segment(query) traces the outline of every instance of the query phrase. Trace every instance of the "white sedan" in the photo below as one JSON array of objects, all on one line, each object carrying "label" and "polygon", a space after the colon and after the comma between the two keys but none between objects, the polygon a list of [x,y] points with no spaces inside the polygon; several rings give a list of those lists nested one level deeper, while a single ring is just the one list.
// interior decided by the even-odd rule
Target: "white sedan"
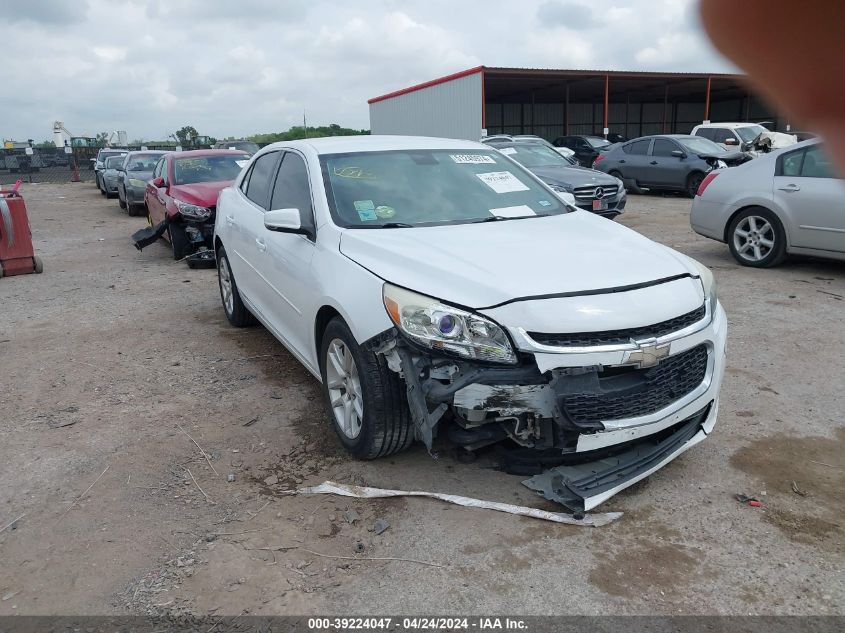
[{"label": "white sedan", "polygon": [[234,327],[261,321],[321,383],[334,430],[352,455],[367,459],[391,455],[421,440],[430,451],[438,433],[470,452],[499,442],[509,470],[532,475],[525,485],[577,511],[587,510],[653,472],[707,436],[715,425],[723,370],[727,324],[709,269],[618,224],[568,206],[527,170],[489,146],[467,141],[409,137],[359,136],[275,143],[259,151],[218,201],[214,239],[222,301],[227,318]]},{"label": "white sedan", "polygon": [[702,235],[728,244],[731,253],[740,264],[753,267],[769,267],[781,263],[789,254],[806,255],[845,260],[845,181],[835,175],[833,166],[818,138],[771,152],[745,164],[726,170],[714,170],[706,176],[693,200],[690,219],[693,230]]}]

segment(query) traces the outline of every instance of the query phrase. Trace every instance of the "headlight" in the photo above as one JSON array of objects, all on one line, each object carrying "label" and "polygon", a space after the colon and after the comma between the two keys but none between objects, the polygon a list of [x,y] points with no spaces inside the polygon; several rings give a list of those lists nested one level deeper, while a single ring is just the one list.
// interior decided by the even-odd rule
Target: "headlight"
[{"label": "headlight", "polygon": [[209,219],[211,215],[211,210],[207,208],[183,202],[175,199],[174,201],[182,216],[188,219],[200,221]]},{"label": "headlight", "polygon": [[518,360],[505,332],[496,324],[485,318],[442,303],[433,298],[406,290],[386,283],[383,288],[383,299],[385,307],[391,319],[401,332],[415,342],[432,349],[451,353],[470,359],[514,364]]},{"label": "headlight", "polygon": [[624,181],[618,178],[615,178],[616,181],[620,192],[624,194],[625,192]]},{"label": "headlight", "polygon": [[145,181],[138,179],[130,178],[128,182],[129,182],[129,185],[133,187],[144,188],[146,184]]},{"label": "headlight", "polygon": [[717,288],[715,279],[710,269],[699,262],[690,258],[690,261],[695,265],[699,272],[699,277],[703,287],[705,297],[711,299],[711,308],[715,307],[715,303],[717,298]]},{"label": "headlight", "polygon": [[553,184],[548,185],[555,191],[559,193],[573,193],[573,188],[571,185]]}]

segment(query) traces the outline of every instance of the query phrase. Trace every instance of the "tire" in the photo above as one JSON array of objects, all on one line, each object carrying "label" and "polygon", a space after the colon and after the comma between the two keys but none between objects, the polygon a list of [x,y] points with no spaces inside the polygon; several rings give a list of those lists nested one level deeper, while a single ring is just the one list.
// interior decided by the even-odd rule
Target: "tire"
[{"label": "tire", "polygon": [[189,254],[189,243],[184,230],[179,226],[171,224],[168,228],[168,233],[170,240],[173,258],[175,260],[180,260],[185,258]]},{"label": "tire", "polygon": [[231,269],[225,249],[221,246],[216,255],[218,274],[218,283],[222,302],[227,319],[232,326],[241,328],[254,325],[256,320],[243,303],[233,274]]},{"label": "tire", "polygon": [[34,271],[37,275],[43,273],[44,268],[43,265],[43,261],[39,256],[34,256],[33,259],[34,267]]},{"label": "tire", "polygon": [[125,199],[125,197],[121,197],[120,193],[120,189],[118,186],[118,203],[120,208],[126,210],[128,210],[129,214],[129,215],[133,215],[131,208],[128,208],[127,203]]},{"label": "tire", "polygon": [[704,172],[692,172],[687,178],[685,192],[689,198],[694,198],[698,190],[698,189],[705,177]]},{"label": "tire", "polygon": [[775,266],[783,262],[786,257],[786,237],[782,224],[774,213],[762,207],[750,207],[738,213],[730,222],[726,236],[730,251],[738,263],[745,266],[763,268]]},{"label": "tire", "polygon": [[407,402],[405,385],[397,373],[390,370],[384,357],[360,348],[346,323],[337,316],[330,321],[323,333],[320,348],[320,366],[323,394],[335,432],[346,450],[357,459],[373,459],[394,454],[408,448],[414,441],[414,427]]}]

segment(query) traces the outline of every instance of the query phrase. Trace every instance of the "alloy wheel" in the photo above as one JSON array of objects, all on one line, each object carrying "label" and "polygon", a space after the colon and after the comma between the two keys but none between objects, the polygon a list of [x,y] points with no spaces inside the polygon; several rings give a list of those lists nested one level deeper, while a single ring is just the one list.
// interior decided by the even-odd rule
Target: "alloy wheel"
[{"label": "alloy wheel", "polygon": [[769,221],[760,216],[750,215],[739,222],[734,230],[733,241],[736,252],[745,260],[753,262],[761,262],[774,250],[776,237],[774,229]]},{"label": "alloy wheel", "polygon": [[232,316],[234,308],[234,298],[231,271],[230,271],[227,258],[224,256],[219,259],[219,278],[221,291],[223,302],[227,315]]},{"label": "alloy wheel", "polygon": [[330,343],[326,352],[326,377],[330,403],[336,423],[343,434],[350,439],[355,439],[361,432],[363,417],[363,395],[357,367],[351,351],[347,345],[339,338],[335,338]]}]

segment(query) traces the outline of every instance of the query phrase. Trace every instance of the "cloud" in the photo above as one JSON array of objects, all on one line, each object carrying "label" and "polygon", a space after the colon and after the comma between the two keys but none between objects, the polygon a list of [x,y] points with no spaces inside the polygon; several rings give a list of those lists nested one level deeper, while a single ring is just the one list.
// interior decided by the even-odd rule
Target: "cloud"
[{"label": "cloud", "polygon": [[537,10],[537,20],[542,26],[551,27],[565,27],[569,29],[591,29],[601,24],[594,15],[591,7],[579,3],[566,0],[548,0],[539,6]]},{"label": "cloud", "polygon": [[431,0],[415,3],[381,0],[353,3],[330,0],[239,0],[235,2],[207,2],[203,0],[76,0],[66,2],[12,0],[15,26],[4,31],[3,83],[16,87],[0,98],[0,138],[50,138],[52,122],[59,119],[77,135],[125,129],[131,138],[161,139],[184,125],[193,125],[202,134],[222,137],[283,130],[302,121],[303,111],[314,124],[338,123],[353,128],[369,127],[367,98],[478,65],[527,67],[638,70],[731,70],[705,40],[694,16],[694,0],[589,0],[524,0],[496,5],[495,20],[485,19],[490,10],[485,0]]},{"label": "cloud", "polygon": [[3,21],[7,23],[29,22],[46,26],[59,26],[74,23],[80,23],[86,20],[89,6],[87,0],[77,0],[70,2],[63,0],[6,0],[2,5]]}]

